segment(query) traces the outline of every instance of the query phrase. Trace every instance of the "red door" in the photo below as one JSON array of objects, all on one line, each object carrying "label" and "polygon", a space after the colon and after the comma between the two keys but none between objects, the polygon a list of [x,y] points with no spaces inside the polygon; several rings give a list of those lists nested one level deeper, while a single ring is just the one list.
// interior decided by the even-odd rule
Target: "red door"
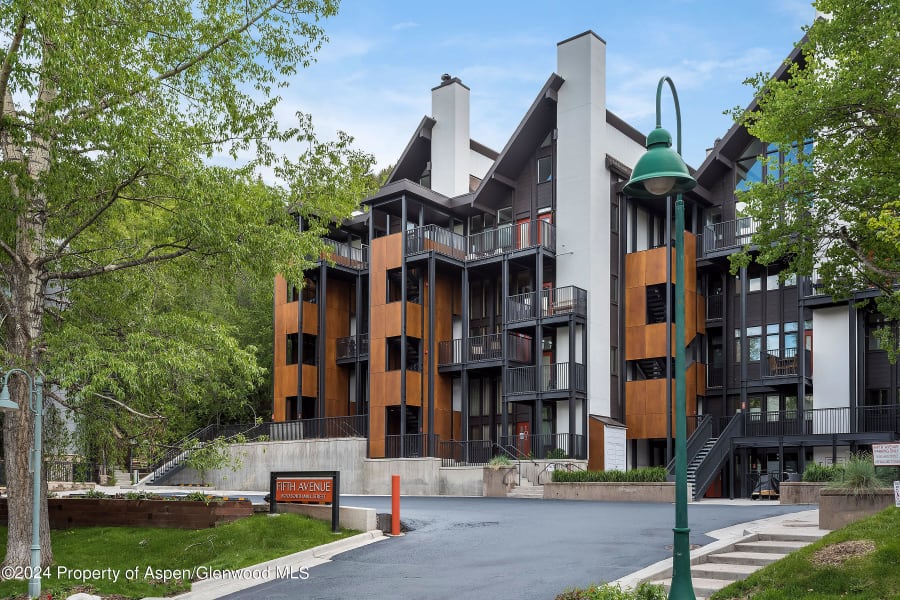
[{"label": "red door", "polygon": [[517,437],[515,446],[521,455],[527,455],[531,453],[530,426],[530,422],[517,422],[516,427],[516,431]]}]

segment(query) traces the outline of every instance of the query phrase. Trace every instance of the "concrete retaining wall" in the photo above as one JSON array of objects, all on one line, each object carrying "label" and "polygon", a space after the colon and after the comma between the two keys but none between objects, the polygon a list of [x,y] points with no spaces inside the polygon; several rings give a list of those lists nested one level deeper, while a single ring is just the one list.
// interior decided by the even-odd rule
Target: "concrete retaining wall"
[{"label": "concrete retaining wall", "polygon": [[829,484],[821,482],[782,482],[780,485],[780,504],[786,505],[809,504],[818,504],[820,491]]},{"label": "concrete retaining wall", "polygon": [[[342,528],[353,529],[363,532],[373,531],[377,529],[375,509],[358,507],[341,506],[339,510],[339,524]],[[288,503],[279,503],[277,507],[278,513],[291,513],[305,515],[320,520],[331,522],[332,510],[330,506],[309,505]]]},{"label": "concrete retaining wall", "polygon": [[822,489],[820,494],[819,503],[819,525],[821,529],[832,530],[839,529],[851,523],[874,514],[894,505],[894,494],[893,489],[878,490],[870,496],[853,496],[839,490]]},{"label": "concrete retaining wall", "polygon": [[[654,483],[615,483],[587,482],[585,483],[550,483],[544,484],[544,499],[584,500],[627,502],[675,502],[675,484],[670,482]],[[688,500],[693,499],[689,485]]]},{"label": "concrete retaining wall", "polygon": [[551,482],[553,476],[547,468],[551,464],[565,464],[570,463],[581,466],[581,470],[587,470],[587,460],[558,459],[556,460],[549,459],[526,461],[521,461],[522,476],[532,483],[538,485]]},{"label": "concrete retaining wall", "polygon": [[517,466],[507,466],[495,468],[486,466],[482,468],[483,482],[483,495],[487,497],[506,497],[509,491],[518,480]]},{"label": "concrete retaining wall", "polygon": [[401,479],[401,495],[445,495],[482,496],[482,467],[464,467],[442,468],[440,458],[400,459],[366,459],[366,440],[361,438],[258,442],[231,445],[228,449],[232,456],[232,463],[241,465],[234,471],[227,467],[209,471],[203,479],[195,469],[185,468],[163,481],[162,485],[197,484],[203,482],[217,488],[239,491],[252,491],[269,490],[269,474],[274,471],[341,471],[341,494],[389,495],[391,491],[391,476],[398,473]]}]

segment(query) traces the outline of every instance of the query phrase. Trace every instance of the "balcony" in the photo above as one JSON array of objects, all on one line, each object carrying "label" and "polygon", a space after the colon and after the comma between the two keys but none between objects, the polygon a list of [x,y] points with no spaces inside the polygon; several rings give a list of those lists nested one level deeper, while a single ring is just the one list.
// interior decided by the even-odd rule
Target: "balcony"
[{"label": "balcony", "polygon": [[360,358],[368,358],[368,334],[359,334],[361,335],[344,337],[336,339],[336,361],[351,361]]},{"label": "balcony", "polygon": [[586,370],[585,365],[578,363],[562,362],[543,365],[511,368],[506,370],[504,384],[504,391],[506,395],[514,395],[563,392],[586,392]]},{"label": "balcony", "polygon": [[757,230],[758,222],[750,217],[744,217],[731,221],[726,221],[705,226],[702,236],[704,255],[740,248],[750,243]]},{"label": "balcony", "polygon": [[796,410],[774,411],[751,411],[747,413],[744,425],[744,436],[822,435],[843,434],[892,434],[896,436],[900,431],[900,406],[896,405],[827,408],[806,410],[802,412]]},{"label": "balcony", "polygon": [[435,225],[427,225],[408,230],[406,234],[406,255],[413,255],[432,251],[462,261],[466,260],[466,237]]},{"label": "balcony", "polygon": [[430,456],[437,451],[437,446],[439,439],[437,434],[422,434],[392,435],[385,435],[385,458],[416,458]]},{"label": "balcony", "polygon": [[[795,377],[801,375],[802,370],[801,368],[800,357],[796,348],[787,348],[783,351],[779,350],[767,350],[761,362],[761,377],[766,378]],[[807,350],[802,350],[806,366],[805,376],[809,377],[812,375],[811,370],[811,352]]]},{"label": "balcony", "polygon": [[323,237],[322,241],[327,248],[321,253],[321,259],[332,262],[336,265],[358,270],[366,269],[368,265],[368,248],[366,245],[354,246],[348,243],[340,242]]},{"label": "balcony", "polygon": [[509,224],[469,235],[467,239],[467,260],[476,260],[525,249],[541,246],[551,251],[555,251],[555,226],[550,222],[538,219],[523,223]]},{"label": "balcony", "polygon": [[724,318],[725,298],[724,294],[715,294],[707,296],[707,308],[706,317],[707,321],[720,320]]},{"label": "balcony", "polygon": [[[468,337],[465,347],[461,338],[439,342],[438,349],[438,366],[444,366],[455,365],[463,363],[471,363],[503,360],[502,347],[502,334],[498,333],[489,335]],[[532,355],[532,337],[515,334],[508,334],[507,350],[510,360],[521,363],[530,363]]]},{"label": "balcony", "polygon": [[573,316],[586,317],[587,309],[587,291],[572,285],[560,288],[547,289],[506,297],[506,319],[509,323],[561,316]]}]

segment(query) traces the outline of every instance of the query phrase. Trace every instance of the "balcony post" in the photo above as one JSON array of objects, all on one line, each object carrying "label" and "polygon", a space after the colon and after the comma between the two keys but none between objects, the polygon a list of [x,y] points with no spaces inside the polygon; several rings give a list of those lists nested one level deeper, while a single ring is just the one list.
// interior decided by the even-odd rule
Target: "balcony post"
[{"label": "balcony post", "polygon": [[407,353],[407,334],[406,330],[407,320],[407,241],[408,237],[407,228],[407,201],[404,193],[401,197],[401,233],[403,240],[401,247],[401,326],[400,355],[401,378],[400,385],[400,423],[399,456],[405,458],[406,423],[407,371],[406,367]]},{"label": "balcony post", "polygon": [[[325,367],[326,343],[326,311],[327,285],[327,263],[323,260],[320,265],[317,305],[318,322],[317,343],[317,355],[316,360],[318,385],[317,392],[317,406],[316,417],[326,417],[326,371]],[[303,345],[301,331],[299,345]]]},{"label": "balcony post", "polygon": [[434,372],[436,364],[435,355],[435,330],[434,323],[436,311],[435,306],[435,268],[436,264],[434,254],[431,254],[428,261],[428,345],[427,354],[428,382],[428,456],[434,456],[436,450],[433,439],[435,431],[434,424],[435,404],[434,389]]},{"label": "balcony post", "polygon": [[[506,387],[509,370],[508,341],[509,332],[508,327],[509,270],[508,254],[503,254],[501,261],[501,331],[503,338],[501,343],[503,350],[503,366],[501,378],[501,427],[500,438],[495,441],[502,444],[502,439],[508,435],[508,408],[505,398],[508,393]],[[492,430],[491,435],[494,435]]]},{"label": "balcony post", "polygon": [[362,277],[361,273],[357,273],[355,281],[355,296],[356,326],[354,331],[356,347],[356,355],[354,363],[355,392],[356,404],[356,413],[361,415],[362,400],[360,396],[360,392],[363,388],[360,381],[361,375],[360,349],[362,314]]},{"label": "balcony post", "polygon": [[[467,269],[465,265],[461,271],[461,346],[460,350],[461,366],[461,391],[460,389],[462,414],[461,417],[461,439],[466,443],[469,439],[469,414],[468,383],[467,364],[463,356],[464,350],[468,343],[469,321],[469,285]],[[467,454],[469,445],[465,443],[466,452]]]}]

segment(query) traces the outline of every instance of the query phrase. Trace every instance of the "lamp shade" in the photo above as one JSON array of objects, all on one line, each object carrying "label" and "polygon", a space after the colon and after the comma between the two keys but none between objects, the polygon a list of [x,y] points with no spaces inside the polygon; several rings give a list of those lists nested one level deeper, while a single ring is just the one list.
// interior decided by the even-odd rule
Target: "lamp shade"
[{"label": "lamp shade", "polygon": [[680,155],[672,149],[672,138],[668,131],[658,127],[647,136],[647,151],[640,157],[624,190],[627,195],[638,198],[656,198],[688,191],[694,188],[697,184]]},{"label": "lamp shade", "polygon": [[11,400],[8,385],[4,385],[0,393],[0,412],[7,412],[16,411],[20,408],[16,403]]}]

